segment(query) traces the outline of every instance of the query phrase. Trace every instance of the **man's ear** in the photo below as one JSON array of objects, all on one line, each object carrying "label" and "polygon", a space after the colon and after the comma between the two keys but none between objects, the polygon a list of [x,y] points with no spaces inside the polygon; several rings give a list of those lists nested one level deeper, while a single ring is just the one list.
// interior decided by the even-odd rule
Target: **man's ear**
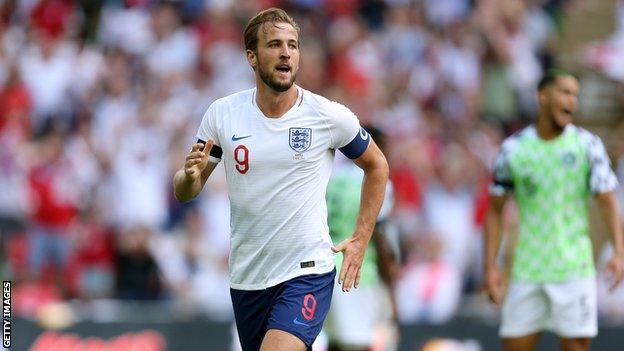
[{"label": "man's ear", "polygon": [[257,57],[256,53],[252,50],[248,50],[250,49],[246,50],[246,57],[249,64],[255,72],[257,65]]}]

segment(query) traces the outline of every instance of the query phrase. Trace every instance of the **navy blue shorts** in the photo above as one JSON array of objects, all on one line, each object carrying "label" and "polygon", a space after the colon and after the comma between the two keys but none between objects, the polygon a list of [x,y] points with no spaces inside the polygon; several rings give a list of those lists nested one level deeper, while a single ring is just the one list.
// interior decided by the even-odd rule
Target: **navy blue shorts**
[{"label": "navy blue shorts", "polygon": [[271,329],[276,329],[285,331],[300,338],[311,351],[311,346],[321,330],[330,307],[336,270],[324,274],[315,274],[300,276],[266,289],[249,291],[230,289],[238,333],[243,351],[258,351],[266,332]]}]

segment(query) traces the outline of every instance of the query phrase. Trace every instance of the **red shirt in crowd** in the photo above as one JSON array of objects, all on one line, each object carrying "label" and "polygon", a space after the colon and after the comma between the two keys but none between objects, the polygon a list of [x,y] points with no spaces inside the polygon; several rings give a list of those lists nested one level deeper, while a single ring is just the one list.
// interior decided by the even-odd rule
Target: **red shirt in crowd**
[{"label": "red shirt in crowd", "polygon": [[62,165],[58,164],[45,164],[32,169],[29,179],[33,200],[33,206],[32,219],[34,223],[38,225],[60,229],[67,228],[77,215],[77,207],[73,202],[68,195],[71,191],[70,186],[64,179]]}]

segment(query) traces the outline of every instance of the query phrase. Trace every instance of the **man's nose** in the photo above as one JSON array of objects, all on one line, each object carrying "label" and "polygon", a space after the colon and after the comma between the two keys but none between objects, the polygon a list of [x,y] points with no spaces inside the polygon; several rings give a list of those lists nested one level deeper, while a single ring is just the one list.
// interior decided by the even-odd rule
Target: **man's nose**
[{"label": "man's nose", "polygon": [[280,57],[285,58],[290,58],[290,50],[288,46],[289,45],[283,45],[280,53]]}]

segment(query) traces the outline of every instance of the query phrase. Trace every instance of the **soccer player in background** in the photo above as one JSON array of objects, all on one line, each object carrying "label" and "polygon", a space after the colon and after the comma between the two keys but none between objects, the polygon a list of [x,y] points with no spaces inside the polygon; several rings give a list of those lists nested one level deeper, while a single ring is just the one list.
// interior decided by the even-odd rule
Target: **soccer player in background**
[{"label": "soccer player in background", "polygon": [[[342,251],[344,259],[338,278],[344,292],[359,284],[361,264],[383,200],[388,174],[388,166],[383,154],[365,130],[360,127],[358,119],[348,108],[305,90],[294,84],[299,66],[299,29],[295,21],[282,10],[273,8],[259,13],[249,21],[244,32],[246,57],[255,74],[256,87],[219,99],[211,104],[204,116],[197,134],[198,142],[193,145],[184,165],[174,176],[174,189],[177,200],[188,201],[197,196],[219,161],[223,160],[231,205],[231,248],[229,261],[231,294],[237,327],[243,351],[296,351],[309,349],[320,331],[330,306],[335,274],[334,254]],[[335,150],[339,150],[364,171],[361,203],[356,226],[351,236],[334,247],[329,234],[325,193],[333,162]]]},{"label": "soccer player in background", "polygon": [[485,265],[486,289],[491,300],[498,305],[502,299],[501,272],[495,263],[501,235],[503,206],[508,196],[513,195],[519,208],[520,220],[520,231],[514,254],[509,290],[503,302],[500,333],[505,351],[525,351],[534,349],[542,330],[552,330],[559,336],[562,350],[569,351],[589,350],[591,339],[597,335],[597,309],[595,271],[589,234],[588,196],[595,195],[610,230],[615,250],[607,268],[613,280],[613,288],[624,279],[624,247],[618,205],[614,192],[617,182],[602,141],[595,135],[572,124],[572,116],[577,107],[580,85],[576,77],[562,70],[549,70],[538,84],[538,116],[535,124],[527,127],[505,140],[494,164],[493,184],[490,189],[490,208],[486,216]]},{"label": "soccer player in background", "polygon": [[[392,299],[394,283],[398,269],[398,262],[384,230],[394,202],[391,183],[387,182],[385,198],[377,220],[370,249],[366,251],[361,271],[360,287],[349,294],[340,292],[339,285],[335,285],[332,304],[325,328],[329,338],[330,351],[348,350],[352,351],[372,349],[377,331],[385,322],[395,319],[395,307]],[[352,163],[348,163],[334,171],[327,188],[328,225],[333,242],[340,242],[348,238],[355,229],[359,210],[363,171]],[[364,126],[381,150],[385,150],[385,134],[371,126]],[[337,256],[337,267],[341,266],[342,258]]]}]

